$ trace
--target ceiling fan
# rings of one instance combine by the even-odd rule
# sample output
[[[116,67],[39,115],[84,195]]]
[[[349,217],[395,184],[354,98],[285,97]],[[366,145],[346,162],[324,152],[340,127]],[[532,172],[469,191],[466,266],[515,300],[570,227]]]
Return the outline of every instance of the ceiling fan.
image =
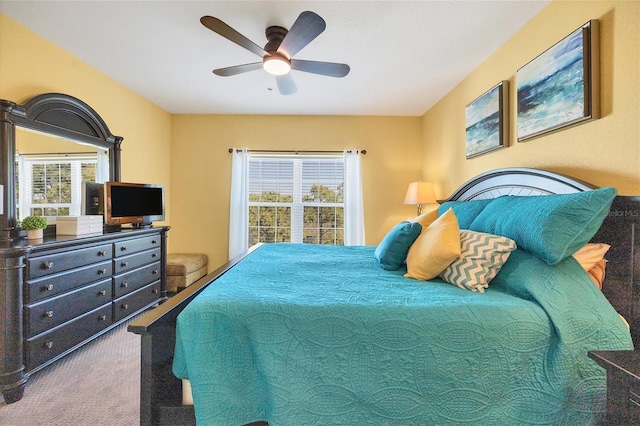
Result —
[[[292,59],[294,56],[326,29],[326,22],[314,12],[306,11],[300,14],[292,26],[290,30],[277,26],[271,26],[266,29],[267,44],[262,48],[219,19],[211,16],[204,16],[199,20],[204,26],[225,38],[263,58],[261,62],[257,62],[217,69],[212,72],[219,76],[231,76],[263,68],[267,72],[275,76],[279,91],[282,95],[288,95],[296,92],[296,85],[288,71],[295,70],[333,77],[345,77],[351,69],[347,64]]]

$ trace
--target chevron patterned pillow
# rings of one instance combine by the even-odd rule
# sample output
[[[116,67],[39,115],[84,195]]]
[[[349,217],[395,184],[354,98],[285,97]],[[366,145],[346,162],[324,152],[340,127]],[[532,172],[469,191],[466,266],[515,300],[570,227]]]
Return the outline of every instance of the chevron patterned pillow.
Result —
[[[440,275],[443,280],[458,287],[478,292],[483,292],[490,282],[498,273],[509,257],[511,252],[517,248],[514,241],[505,237],[474,231],[460,230],[461,253],[460,258],[447,267]]]

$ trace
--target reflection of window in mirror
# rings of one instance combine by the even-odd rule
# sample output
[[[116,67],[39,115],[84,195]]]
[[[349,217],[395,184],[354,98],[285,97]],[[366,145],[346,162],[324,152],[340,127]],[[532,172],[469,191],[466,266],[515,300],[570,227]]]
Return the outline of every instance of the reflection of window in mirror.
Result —
[[[16,157],[16,193],[17,219],[21,220],[28,215],[39,215],[46,216],[49,223],[55,223],[56,216],[77,216],[82,214],[81,208],[82,182],[104,182],[109,180],[109,150],[99,149],[94,146],[74,142],[39,133],[21,130],[17,134],[16,142],[17,148]]]

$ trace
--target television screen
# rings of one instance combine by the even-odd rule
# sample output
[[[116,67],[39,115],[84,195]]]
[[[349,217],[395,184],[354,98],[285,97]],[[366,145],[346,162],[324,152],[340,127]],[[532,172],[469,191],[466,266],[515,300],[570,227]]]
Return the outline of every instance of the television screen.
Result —
[[[105,220],[108,225],[129,224],[136,226],[147,226],[156,221],[164,220],[164,189],[161,185],[118,182],[107,182],[105,185],[106,212]]]

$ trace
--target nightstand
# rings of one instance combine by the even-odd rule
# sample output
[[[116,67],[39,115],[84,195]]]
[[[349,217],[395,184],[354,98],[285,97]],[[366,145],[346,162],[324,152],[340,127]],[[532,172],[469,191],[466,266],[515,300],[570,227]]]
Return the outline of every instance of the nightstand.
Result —
[[[606,425],[633,425],[640,424],[640,351],[590,351],[588,355],[602,367],[606,369],[607,375],[607,410]]]

